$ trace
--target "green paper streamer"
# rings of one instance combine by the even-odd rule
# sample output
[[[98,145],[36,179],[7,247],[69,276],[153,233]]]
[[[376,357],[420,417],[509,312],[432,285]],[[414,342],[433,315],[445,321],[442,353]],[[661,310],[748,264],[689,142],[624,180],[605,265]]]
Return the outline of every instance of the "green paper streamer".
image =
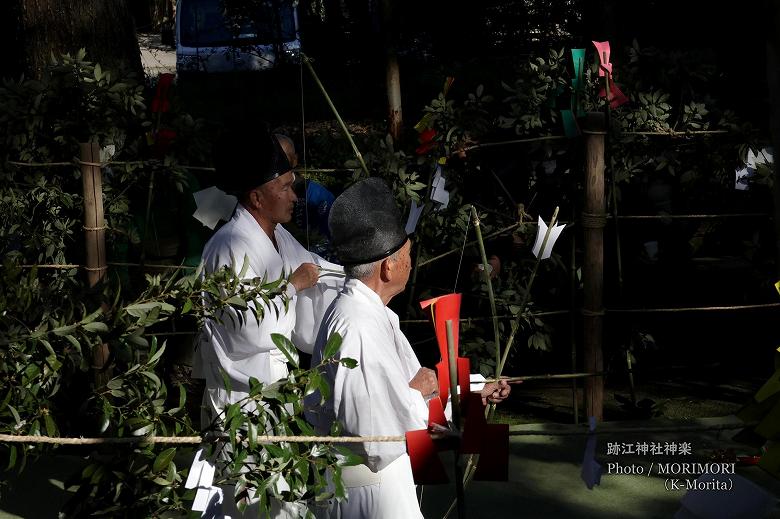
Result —
[[[583,68],[585,57],[585,49],[571,49],[572,58],[574,67],[574,76],[578,81],[582,78],[583,72]]]
[[[578,118],[587,115],[582,105],[582,87],[584,83],[584,71],[585,49],[571,49],[571,52],[573,64],[574,76],[572,79],[572,88],[573,92],[572,101],[572,110]]]
[[[569,138],[573,138],[580,135],[580,131],[573,113],[572,110],[561,110],[561,114],[564,128],[565,135]]]

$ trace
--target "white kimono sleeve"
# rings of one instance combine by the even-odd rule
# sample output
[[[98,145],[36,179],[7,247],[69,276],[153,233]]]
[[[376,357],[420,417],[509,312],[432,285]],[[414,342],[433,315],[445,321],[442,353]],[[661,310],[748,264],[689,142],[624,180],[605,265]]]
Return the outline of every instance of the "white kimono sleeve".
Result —
[[[266,302],[260,299],[248,303],[249,308],[254,307],[262,316],[258,321],[251,310],[241,311],[231,308],[225,309],[216,315],[220,322],[212,321],[207,324],[210,346],[205,347],[202,356],[206,365],[216,362],[228,375],[234,384],[233,391],[248,391],[248,377],[255,377],[264,382],[269,382],[276,379],[278,374],[272,368],[269,357],[279,357],[279,362],[285,362],[282,354],[272,341],[271,334],[278,333],[289,337],[295,324],[295,311],[296,295],[294,287],[289,284],[287,293],[278,295]],[[234,244],[232,255],[235,259],[226,261],[224,257],[206,258],[206,266],[210,272],[229,264],[235,272],[240,272],[243,264],[245,252]],[[261,266],[256,256],[245,273],[244,280],[263,276],[258,271]]]
[[[420,392],[410,389],[407,375],[397,359],[393,337],[381,336],[374,330],[350,328],[337,330],[344,336],[340,356],[355,358],[359,366],[352,369],[338,367],[334,383],[334,412],[337,418],[351,434],[365,436],[403,435],[408,431],[427,428],[427,407]],[[373,471],[381,470],[407,451],[404,443],[382,442],[370,442],[356,445],[363,446],[360,453],[365,459],[365,464]]]
[[[289,336],[296,321],[295,308],[297,293],[292,284],[287,284],[285,292],[265,301],[260,298],[247,302],[248,310],[242,311],[230,307],[223,310],[217,316],[221,322],[218,326],[227,332],[228,342],[225,346],[225,350],[238,355],[249,355],[262,351],[268,351],[277,349],[271,338],[271,334],[276,333]],[[250,280],[260,276],[250,267],[247,271],[244,280]],[[260,319],[255,318],[255,314],[253,308]],[[244,284],[249,288],[249,282]],[[241,271],[239,264],[237,270]]]
[[[295,305],[296,321],[292,336],[293,343],[302,351],[311,354],[313,350],[324,313],[340,292],[344,283],[343,267],[327,261],[316,254],[305,251],[310,257],[312,262],[323,268],[329,270],[321,272],[318,282],[313,286],[299,292]],[[337,271],[337,273],[328,271]]]

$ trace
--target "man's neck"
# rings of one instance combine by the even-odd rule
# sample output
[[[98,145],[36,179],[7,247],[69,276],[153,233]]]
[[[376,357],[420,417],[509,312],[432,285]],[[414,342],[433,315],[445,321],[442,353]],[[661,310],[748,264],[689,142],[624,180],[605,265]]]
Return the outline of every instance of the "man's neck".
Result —
[[[263,230],[276,247],[276,243],[274,231],[275,230],[276,224],[265,218],[255,209],[249,208],[245,206],[245,208]]]
[[[391,291],[386,283],[382,282],[378,275],[375,275],[367,278],[361,279],[359,280],[377,294],[380,298],[385,306],[389,303],[389,302],[396,294]]]

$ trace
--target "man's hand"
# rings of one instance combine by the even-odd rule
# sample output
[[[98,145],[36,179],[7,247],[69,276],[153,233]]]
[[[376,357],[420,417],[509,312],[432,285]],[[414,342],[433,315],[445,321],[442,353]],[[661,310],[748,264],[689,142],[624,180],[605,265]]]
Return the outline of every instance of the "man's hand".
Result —
[[[293,273],[288,280],[295,288],[297,292],[311,287],[318,281],[319,275],[319,268],[316,264],[310,263],[302,263]]]
[[[428,368],[421,367],[410,382],[408,384],[410,388],[417,390],[426,398],[438,395],[438,382],[436,372]]]
[[[482,401],[483,405],[487,405],[487,403],[496,404],[501,402],[507,398],[511,391],[510,385],[505,380],[501,380],[498,382],[494,382],[486,383],[481,392]]]

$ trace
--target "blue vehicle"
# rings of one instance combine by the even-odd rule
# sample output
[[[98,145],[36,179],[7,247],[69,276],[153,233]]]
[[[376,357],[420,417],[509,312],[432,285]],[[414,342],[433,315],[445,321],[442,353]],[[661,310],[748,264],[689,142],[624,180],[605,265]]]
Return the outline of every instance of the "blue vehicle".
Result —
[[[271,69],[280,64],[297,61],[300,51],[300,38],[297,13],[293,0],[248,0],[241,4],[240,12],[231,9],[231,3],[224,0],[178,0],[176,14],[176,73],[206,72],[211,73],[242,71],[255,71]]]

